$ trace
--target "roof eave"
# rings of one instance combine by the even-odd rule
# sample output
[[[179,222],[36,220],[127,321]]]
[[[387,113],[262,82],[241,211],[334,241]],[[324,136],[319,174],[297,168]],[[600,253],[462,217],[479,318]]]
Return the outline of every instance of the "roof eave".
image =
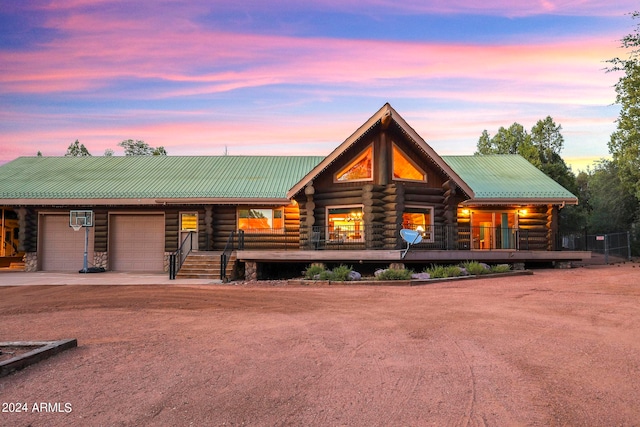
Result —
[[[350,146],[361,137],[383,117],[391,106],[387,103],[383,107],[361,126],[341,144],[335,149],[322,161],[308,173],[295,185],[287,192],[287,196],[290,200],[318,175],[332,163]]]
[[[470,197],[474,197],[474,192],[450,166],[428,145],[424,139],[417,134],[407,123],[393,108],[389,103],[387,103],[379,110],[312,170],[306,175],[293,187],[287,192],[287,196],[290,200],[331,164],[347,149],[358,140],[378,122],[389,118],[397,123],[408,136],[414,140],[427,155],[431,157],[438,167],[443,170],[446,175],[453,179],[460,188]]]
[[[522,198],[481,198],[469,199],[459,203],[464,206],[493,205],[578,205],[578,198],[528,198],[524,197]]]
[[[3,199],[2,202],[4,206],[61,206],[65,205],[76,206],[100,206],[111,205],[134,206],[155,206],[165,204],[194,204],[213,205],[217,204],[250,205],[288,205],[291,201],[287,198],[257,198],[252,198],[139,198],[88,198],[44,199],[27,199],[23,198],[19,199]]]

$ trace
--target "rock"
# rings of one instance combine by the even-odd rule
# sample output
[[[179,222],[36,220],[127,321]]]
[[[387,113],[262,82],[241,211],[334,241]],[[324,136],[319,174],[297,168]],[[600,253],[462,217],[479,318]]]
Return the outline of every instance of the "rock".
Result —
[[[484,263],[478,263],[486,270],[490,270],[490,266],[488,264]]]
[[[356,281],[361,280],[362,277],[360,273],[352,270],[352,271],[349,272],[348,279],[350,281]]]
[[[385,272],[387,270],[385,269],[378,269],[374,272],[374,276],[377,277],[381,274]]]
[[[411,278],[413,279],[420,280],[426,280],[430,279],[430,274],[425,272],[421,272],[423,273],[416,273],[412,274]]]

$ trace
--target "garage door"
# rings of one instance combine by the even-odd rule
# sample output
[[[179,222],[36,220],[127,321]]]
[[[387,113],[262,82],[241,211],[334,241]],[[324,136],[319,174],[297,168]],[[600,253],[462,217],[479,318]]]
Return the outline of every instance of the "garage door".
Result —
[[[41,260],[40,265],[42,270],[47,271],[78,271],[83,268],[85,239],[85,229],[83,228],[76,232],[69,225],[69,215],[50,215],[40,215],[40,256]],[[88,254],[89,267],[93,260],[93,228],[90,227]]]
[[[110,269],[114,271],[149,272],[162,272],[164,268],[164,215],[110,215],[109,232],[110,240],[109,244],[110,262]]]

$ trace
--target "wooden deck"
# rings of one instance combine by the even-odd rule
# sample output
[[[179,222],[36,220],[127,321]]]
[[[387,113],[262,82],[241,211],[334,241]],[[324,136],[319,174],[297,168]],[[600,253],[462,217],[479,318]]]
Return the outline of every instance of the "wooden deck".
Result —
[[[455,262],[471,260],[494,263],[535,262],[548,262],[557,261],[561,262],[576,261],[581,262],[591,259],[591,251],[533,251],[469,250],[459,251],[453,250],[449,251],[439,250],[415,250],[411,249],[402,260],[403,250],[284,250],[237,250],[237,260],[243,262],[396,262],[418,263],[423,262]]]

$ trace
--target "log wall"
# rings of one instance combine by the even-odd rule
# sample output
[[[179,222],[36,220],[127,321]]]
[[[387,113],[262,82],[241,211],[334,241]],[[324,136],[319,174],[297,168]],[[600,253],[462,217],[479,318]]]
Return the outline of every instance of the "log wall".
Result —
[[[227,241],[231,233],[237,230],[236,213],[237,208],[234,206],[214,206],[212,214],[212,227],[213,229],[211,246],[213,250],[224,250]]]
[[[550,217],[553,213],[552,208],[550,211],[547,206],[529,206],[522,208],[527,210],[527,214],[518,217],[518,228],[525,233],[521,233],[521,244],[526,244],[529,250],[537,250],[541,251],[550,250],[553,243],[551,221]],[[525,242],[522,241],[525,238]]]
[[[94,211],[94,252],[107,252],[108,248],[108,213],[106,208],[95,208]]]
[[[518,228],[520,231],[520,237],[519,248],[522,250],[532,250],[541,251],[552,250],[554,241],[553,223],[555,220],[554,208],[546,206],[527,206],[519,209],[527,209],[527,215],[518,215]],[[475,207],[476,208],[457,208],[457,214],[458,236],[458,247],[463,248],[471,247],[469,227],[471,226],[469,214],[464,214],[464,209],[478,211],[483,209]],[[487,207],[483,210],[489,211],[500,210],[500,207]]]
[[[19,228],[18,235],[19,242],[18,251],[25,252],[37,252],[38,222],[38,215],[36,209],[23,207],[15,210],[18,217],[18,224]]]
[[[456,213],[458,198],[456,187],[435,164],[397,129],[392,126],[387,128],[380,124],[355,144],[344,152],[340,158],[305,188],[304,194],[297,195],[296,200],[300,207],[300,247],[311,247],[311,234],[314,226],[323,229],[328,225],[326,216],[327,206],[338,206],[362,205],[365,240],[362,246],[367,249],[399,249],[403,245],[399,233],[402,226],[402,215],[407,205],[433,207],[434,225],[456,224]],[[374,153],[373,176],[372,181],[352,182],[334,182],[334,175],[344,168],[369,145],[373,146]],[[427,182],[413,182],[394,179],[392,155],[394,142],[427,175]]]

